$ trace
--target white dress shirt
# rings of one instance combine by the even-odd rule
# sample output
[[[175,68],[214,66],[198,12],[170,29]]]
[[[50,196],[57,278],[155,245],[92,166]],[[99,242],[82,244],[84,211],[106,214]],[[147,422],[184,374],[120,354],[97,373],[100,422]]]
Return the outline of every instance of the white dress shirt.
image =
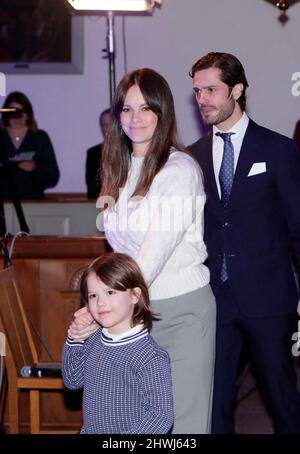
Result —
[[[249,122],[249,118],[245,112],[244,112],[242,116],[238,122],[228,131],[225,132],[228,133],[230,132],[235,133],[231,137],[231,141],[233,145],[234,153],[234,172],[236,168],[241,148],[245,133]],[[219,173],[221,166],[223,155],[224,145],[224,141],[220,136],[216,136],[216,133],[219,132],[223,133],[225,131],[222,131],[215,126],[213,126],[213,162],[215,177],[219,195],[221,198],[221,192],[219,180]]]

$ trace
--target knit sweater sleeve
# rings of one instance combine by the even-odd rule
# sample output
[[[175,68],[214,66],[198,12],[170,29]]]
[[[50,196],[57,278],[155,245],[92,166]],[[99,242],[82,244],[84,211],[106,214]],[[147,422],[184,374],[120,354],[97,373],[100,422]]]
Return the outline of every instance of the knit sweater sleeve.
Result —
[[[205,201],[205,195],[200,168],[194,162],[191,157],[187,156],[182,158],[163,169],[156,177],[147,196],[149,200],[148,206],[150,219],[149,226],[143,240],[136,258],[149,287],[155,279],[160,273],[166,263],[174,252],[177,246],[185,236],[185,241],[202,241],[203,225],[202,217]]]
[[[67,388],[73,390],[81,389],[83,387],[84,381],[85,346],[83,341],[74,341],[72,338],[68,337],[63,349],[62,360],[62,374],[64,383]]]
[[[135,424],[129,431],[124,433],[133,434],[163,434],[169,432],[174,422],[174,414],[172,388],[170,364],[167,355],[156,355],[143,366],[139,372],[139,378],[141,386],[141,390],[140,395],[143,396],[143,405],[144,409],[142,419]]]

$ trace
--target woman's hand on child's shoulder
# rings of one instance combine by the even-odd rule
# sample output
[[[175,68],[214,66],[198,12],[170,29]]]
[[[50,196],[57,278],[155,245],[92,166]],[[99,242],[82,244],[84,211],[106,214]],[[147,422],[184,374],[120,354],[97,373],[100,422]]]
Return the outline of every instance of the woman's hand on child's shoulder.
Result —
[[[83,307],[74,313],[74,318],[69,327],[68,332],[68,336],[75,340],[81,341],[85,340],[99,328],[99,326],[85,307]]]

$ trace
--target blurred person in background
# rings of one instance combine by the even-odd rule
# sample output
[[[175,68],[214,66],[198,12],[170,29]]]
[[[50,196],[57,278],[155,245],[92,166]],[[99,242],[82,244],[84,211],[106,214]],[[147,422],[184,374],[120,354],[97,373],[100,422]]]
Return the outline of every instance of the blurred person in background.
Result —
[[[101,184],[99,172],[100,162],[104,141],[92,147],[87,150],[86,163],[86,171],[85,175],[87,188],[87,192],[88,198],[94,199],[98,197],[101,189]],[[109,129],[110,119],[110,109],[106,109],[100,114],[99,121],[100,127],[102,134],[104,140]]]
[[[31,103],[25,94],[16,91],[10,93],[3,104],[3,108],[14,108],[15,111],[2,113],[2,125],[0,131],[0,142],[3,158],[7,160],[10,164],[11,170],[10,175],[13,179],[13,184],[17,194],[20,199],[43,199],[45,190],[56,185],[59,179],[59,170],[51,141],[46,131],[38,130]],[[2,178],[0,183],[4,200],[11,198],[9,186],[5,178]]]

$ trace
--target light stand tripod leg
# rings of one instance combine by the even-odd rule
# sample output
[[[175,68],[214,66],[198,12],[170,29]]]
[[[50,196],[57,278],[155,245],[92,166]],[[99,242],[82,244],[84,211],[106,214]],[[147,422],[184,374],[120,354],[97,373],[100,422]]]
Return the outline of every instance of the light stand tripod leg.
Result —
[[[110,104],[112,104],[112,101],[115,89],[115,49],[114,26],[114,18],[113,13],[112,11],[108,11],[107,16],[108,35],[107,36],[107,50],[109,62],[109,71],[110,93]]]

